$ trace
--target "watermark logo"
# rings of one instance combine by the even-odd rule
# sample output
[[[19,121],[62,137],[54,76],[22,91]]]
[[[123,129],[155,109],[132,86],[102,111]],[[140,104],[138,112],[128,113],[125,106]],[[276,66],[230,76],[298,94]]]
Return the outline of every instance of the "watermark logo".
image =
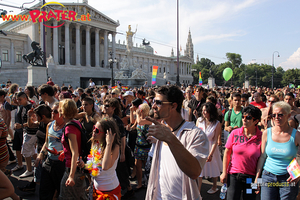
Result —
[[[8,20],[16,21],[20,21],[18,20],[25,21],[32,21],[33,23],[50,21],[51,19],[55,20],[59,22],[59,21],[63,20],[63,22],[57,26],[53,26],[47,25],[43,23],[44,26],[51,28],[57,28],[63,26],[66,20],[73,21],[91,21],[89,13],[81,15],[78,18],[76,12],[71,10],[58,10],[50,9],[49,12],[45,11],[42,10],[44,6],[56,4],[62,7],[62,9],[66,7],[62,4],[58,2],[48,2],[41,6],[40,10],[33,10],[29,11],[29,15],[2,15],[3,22],[4,21],[10,21]]]
[[[257,178],[257,183],[253,183],[252,180],[252,178],[246,178],[246,184],[250,184],[251,186],[251,188],[246,189],[246,194],[252,194],[252,190],[255,190],[259,187],[257,186],[262,187],[285,187],[294,186],[296,185],[295,182],[291,183],[285,182],[264,182],[263,183],[262,178]]]

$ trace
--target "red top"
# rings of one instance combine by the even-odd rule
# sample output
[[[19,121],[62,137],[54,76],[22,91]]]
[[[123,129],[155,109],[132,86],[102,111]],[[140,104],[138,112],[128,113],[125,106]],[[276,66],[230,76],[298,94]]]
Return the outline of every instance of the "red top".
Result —
[[[258,102],[258,103],[254,101],[253,100],[250,104],[260,109],[267,107],[265,103],[262,101]]]
[[[69,125],[65,127],[65,134],[67,138],[68,136],[68,134],[75,134],[77,139],[78,151],[78,155],[80,154],[81,150],[81,130],[80,130],[73,125]],[[65,166],[69,168],[71,167],[71,161],[72,155],[69,144],[68,143],[65,139],[64,135],[63,133],[61,141],[63,145],[63,150],[65,155],[65,159],[66,161]],[[76,122],[80,127],[82,127],[80,123],[78,121],[74,120],[72,121]],[[76,159],[77,161],[77,158]]]
[[[47,84],[53,86],[55,85],[54,82],[50,81],[48,81]]]

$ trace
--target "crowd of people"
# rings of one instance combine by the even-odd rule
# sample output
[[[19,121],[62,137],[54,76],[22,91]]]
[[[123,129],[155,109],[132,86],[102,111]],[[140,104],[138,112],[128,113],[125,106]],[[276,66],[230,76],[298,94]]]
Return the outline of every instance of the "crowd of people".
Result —
[[[145,199],[150,200],[159,199],[192,200],[201,199],[201,193],[214,194],[219,190],[217,186],[218,179],[223,183],[228,184],[227,200],[254,199],[260,194],[261,199],[297,199],[300,177],[292,179],[286,168],[294,158],[299,161],[298,147],[300,143],[299,123],[300,119],[300,90],[288,88],[275,89],[255,87],[243,88],[214,88],[208,89],[193,85],[183,86],[167,85],[159,87],[150,87],[146,84],[140,87],[125,88],[120,86],[111,88],[105,85],[98,87],[91,80],[87,89],[55,85],[50,78],[47,83],[38,87],[26,86],[24,90],[14,83],[4,84],[0,90],[0,175],[1,179],[0,188],[0,199],[7,197],[17,200],[23,198],[17,196],[8,178],[13,173],[23,170],[20,179],[32,176],[33,180],[24,186],[17,186],[19,191],[39,193],[39,199],[131,199],[139,190],[148,188]],[[211,178],[213,185],[208,191],[202,191],[202,178]],[[130,180],[137,180],[137,187],[132,187]],[[7,165],[14,165],[9,171]],[[40,191],[35,191],[38,183]],[[257,187],[250,189],[255,182]],[[24,158],[26,166],[22,165]]]

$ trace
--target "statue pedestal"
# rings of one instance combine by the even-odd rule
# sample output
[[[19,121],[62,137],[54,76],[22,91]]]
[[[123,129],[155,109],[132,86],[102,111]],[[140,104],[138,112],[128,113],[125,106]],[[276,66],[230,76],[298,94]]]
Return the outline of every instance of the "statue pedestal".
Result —
[[[210,88],[213,88],[215,85],[215,78],[211,77],[209,77],[208,80],[208,84]]]
[[[31,65],[27,67],[28,71],[28,81],[27,86],[33,86],[37,87],[43,84],[47,83],[47,67],[37,66],[33,66]]]
[[[245,88],[248,89],[249,85],[249,81],[247,79],[245,82]]]

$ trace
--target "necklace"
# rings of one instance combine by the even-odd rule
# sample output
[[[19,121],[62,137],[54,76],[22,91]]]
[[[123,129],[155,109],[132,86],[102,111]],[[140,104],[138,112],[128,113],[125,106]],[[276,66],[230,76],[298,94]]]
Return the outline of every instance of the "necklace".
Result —
[[[56,131],[62,129],[65,123],[64,122],[59,125],[56,124],[56,121],[54,124],[55,127],[54,128]]]
[[[90,153],[87,158],[87,163],[85,167],[90,173],[92,177],[94,177],[99,176],[102,171],[102,159],[101,155],[102,149],[102,145],[99,146],[101,147],[96,147],[99,145],[95,145],[91,148]]]
[[[185,122],[184,118],[183,121],[178,125],[180,126],[178,126],[171,131],[174,132],[178,130],[183,124]]]

